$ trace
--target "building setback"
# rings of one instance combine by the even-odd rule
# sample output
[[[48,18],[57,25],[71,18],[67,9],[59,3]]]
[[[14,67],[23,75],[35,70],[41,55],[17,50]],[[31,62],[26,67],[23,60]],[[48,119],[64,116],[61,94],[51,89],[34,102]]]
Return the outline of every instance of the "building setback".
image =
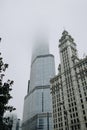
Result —
[[[30,79],[28,85],[28,89],[26,97],[25,95],[24,103],[23,120],[22,126],[22,130],[53,130],[52,125],[53,127],[52,118],[52,101],[50,91],[50,78],[51,78],[55,75],[55,71],[54,56],[51,54],[49,54],[49,47],[47,43],[44,42],[46,41],[38,41],[38,45],[37,43],[35,47],[34,46],[31,62],[31,66]]]
[[[60,57],[60,61],[61,63],[58,68],[59,72],[55,77],[50,80],[51,84],[52,103],[53,107],[53,116],[54,130],[87,130],[87,55],[85,58],[81,59],[79,59],[77,53],[76,44],[74,43],[74,39],[69,35],[67,31],[64,31],[60,40],[59,39],[60,44],[59,45]]]

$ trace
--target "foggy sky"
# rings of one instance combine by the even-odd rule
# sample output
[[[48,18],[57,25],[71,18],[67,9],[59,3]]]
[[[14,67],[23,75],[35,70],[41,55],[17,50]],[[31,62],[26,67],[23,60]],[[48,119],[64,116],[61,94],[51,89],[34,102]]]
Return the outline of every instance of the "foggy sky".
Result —
[[[23,110],[24,96],[25,96],[27,92],[27,88],[28,80],[30,77],[30,70],[31,54],[31,50],[34,39],[35,34],[39,33],[40,30],[42,30],[46,33],[47,37],[50,47],[50,52],[55,55],[56,73],[57,71],[57,67],[60,62],[59,58],[59,54],[58,45],[59,44],[58,40],[60,39],[62,32],[64,29],[68,31],[72,36],[75,40],[76,45],[77,43],[77,48],[79,51],[79,56],[82,57],[85,52],[87,56],[87,0],[0,0],[0,37],[2,37],[2,40],[0,44],[0,50],[2,53],[3,58],[4,56],[4,61],[8,63],[9,64],[9,68],[6,72],[6,77],[10,79],[14,80],[14,82],[12,94],[13,98],[10,104],[14,105],[17,109],[16,111],[18,115],[18,117],[22,118]]]

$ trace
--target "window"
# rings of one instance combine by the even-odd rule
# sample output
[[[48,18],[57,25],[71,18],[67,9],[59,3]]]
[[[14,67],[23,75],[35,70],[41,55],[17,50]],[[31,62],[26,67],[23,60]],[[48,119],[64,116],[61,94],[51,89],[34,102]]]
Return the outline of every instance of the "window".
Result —
[[[73,120],[71,120],[71,124],[73,124]]]
[[[84,105],[82,105],[82,109],[84,109]]]
[[[87,123],[85,123],[86,127],[87,129]]]
[[[79,88],[79,93],[81,93],[81,90]]]
[[[76,120],[74,118],[74,123],[76,123]]]
[[[84,120],[86,121],[86,116],[84,116]]]
[[[86,92],[84,92],[85,97],[86,96]]]
[[[74,108],[72,108],[73,113],[74,112]]]
[[[70,107],[71,107],[70,103],[69,106]]]
[[[80,93],[80,98],[82,98],[82,95]]]
[[[73,117],[75,117],[75,114],[73,112]]]
[[[68,102],[70,102],[70,99],[68,99]]]
[[[69,110],[70,114],[72,111],[70,108]]]
[[[54,124],[54,128],[57,128],[55,126]]]
[[[60,124],[59,122],[59,126],[60,128]]]
[[[83,114],[85,114],[85,110],[83,110]]]
[[[70,116],[72,119],[72,114]]]
[[[81,98],[81,103],[83,103],[83,100]]]
[[[73,128],[75,127],[71,126],[71,130],[75,129]]]
[[[56,128],[58,128],[58,125],[56,123]]]
[[[61,123],[61,126],[63,126],[63,123]]]
[[[43,124],[44,126],[43,122],[44,124],[43,119],[40,118],[39,121],[39,128],[42,129],[43,129]]]
[[[76,102],[73,103],[76,105]]]
[[[78,129],[80,129],[80,125],[78,125]]]
[[[77,122],[79,122],[79,119],[77,117]]]
[[[78,116],[78,113],[76,111],[76,116]]]
[[[65,127],[67,125],[66,121],[65,123]]]
[[[85,98],[86,100],[87,102],[87,97]]]

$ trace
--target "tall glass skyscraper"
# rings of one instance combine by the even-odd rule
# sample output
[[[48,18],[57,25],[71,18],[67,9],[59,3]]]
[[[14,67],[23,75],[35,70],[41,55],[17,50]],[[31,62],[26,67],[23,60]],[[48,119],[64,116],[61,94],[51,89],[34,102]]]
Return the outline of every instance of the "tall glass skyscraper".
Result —
[[[23,120],[22,126],[22,130],[52,130],[52,102],[50,92],[50,80],[55,74],[55,68],[54,57],[53,55],[49,53],[49,45],[43,41],[38,41],[38,44],[35,45],[33,49],[32,57],[31,62],[31,66],[30,79],[28,83],[28,89],[26,97],[25,95],[24,103]]]

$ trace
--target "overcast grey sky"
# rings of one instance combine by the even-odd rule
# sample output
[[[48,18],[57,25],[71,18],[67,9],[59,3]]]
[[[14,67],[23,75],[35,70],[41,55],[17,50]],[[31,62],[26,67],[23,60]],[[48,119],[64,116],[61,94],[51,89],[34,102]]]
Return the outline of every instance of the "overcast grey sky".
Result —
[[[79,50],[79,55],[81,58],[85,52],[87,55],[87,0],[0,0],[0,37],[2,37],[2,41],[0,44],[0,50],[2,53],[3,58],[4,56],[4,61],[8,63],[9,64],[9,68],[6,72],[6,77],[10,79],[13,79],[15,83],[14,82],[12,94],[13,98],[11,102],[11,104],[15,106],[17,109],[16,111],[18,115],[18,117],[22,118],[23,110],[24,96],[26,95],[27,87],[27,83],[30,76],[30,68],[31,54],[31,50],[34,38],[35,33],[37,33],[40,28],[43,29],[47,36],[50,45],[50,49],[51,53],[55,55],[56,70],[59,63],[59,58],[58,41],[61,36],[63,30],[66,29],[72,36],[74,38],[77,45],[77,49]]]

